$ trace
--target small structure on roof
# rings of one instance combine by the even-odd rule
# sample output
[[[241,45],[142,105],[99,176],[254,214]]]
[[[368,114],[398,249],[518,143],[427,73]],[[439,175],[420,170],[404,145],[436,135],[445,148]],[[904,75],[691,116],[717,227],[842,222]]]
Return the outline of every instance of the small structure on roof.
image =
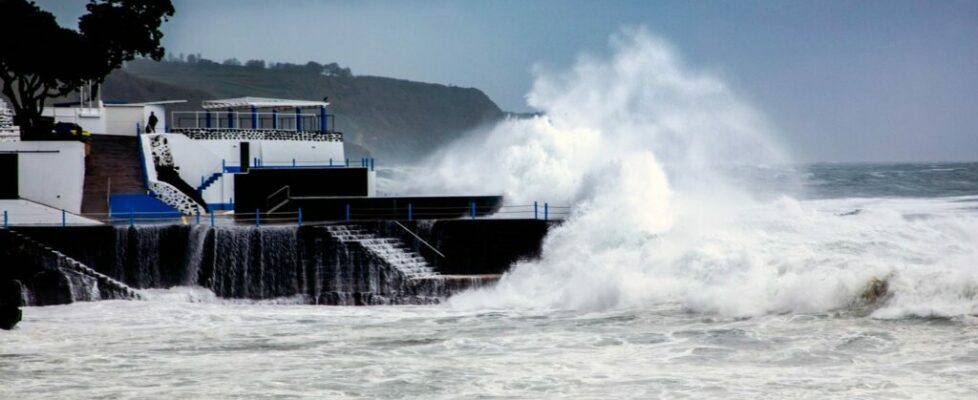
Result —
[[[297,131],[324,133],[335,133],[335,117],[329,114],[327,108],[330,104],[326,99],[318,101],[254,97],[248,97],[209,100],[203,101],[201,107],[206,111],[192,112],[172,112],[171,117],[173,131],[180,132],[192,130],[199,134],[208,131],[243,130],[256,131]]]
[[[326,107],[331,103],[323,101],[312,101],[284,99],[246,96],[226,99],[208,100],[202,102],[202,108],[206,110],[219,109],[249,109],[253,108],[264,109],[276,108],[274,109],[315,108]]]
[[[43,112],[43,116],[52,117],[57,122],[75,123],[93,134],[100,134],[124,136],[136,136],[145,130],[151,115],[155,115],[157,120],[156,131],[163,131],[168,124],[166,118],[166,106],[174,104],[186,103],[186,100],[169,100],[131,103],[125,102],[103,101],[99,99],[91,99],[84,101],[56,104],[52,107],[46,107]]]

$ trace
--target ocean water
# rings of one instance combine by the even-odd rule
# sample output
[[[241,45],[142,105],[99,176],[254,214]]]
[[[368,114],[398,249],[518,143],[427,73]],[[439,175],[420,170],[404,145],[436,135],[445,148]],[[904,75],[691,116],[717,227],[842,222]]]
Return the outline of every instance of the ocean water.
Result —
[[[151,291],[149,301],[115,301],[26,309],[24,321],[13,331],[0,333],[0,398],[692,398],[977,398],[978,386],[978,163],[797,165],[793,151],[780,144],[778,128],[715,76],[687,65],[669,43],[637,27],[611,36],[608,55],[581,55],[573,66],[559,71],[539,67],[527,100],[545,116],[506,120],[449,143],[405,173],[403,168],[384,170],[378,191],[387,193],[462,194],[503,193],[510,205],[538,201],[571,206],[569,218],[547,235],[540,259],[519,262],[494,286],[462,293],[437,306],[331,307],[292,305],[288,299],[257,303],[220,300],[198,287]]]
[[[536,305],[485,299],[494,296],[506,299],[507,291],[465,294],[441,306],[326,307],[289,304],[289,299],[257,303],[218,299],[204,289],[184,288],[150,291],[147,301],[111,301],[25,309],[25,320],[14,330],[0,334],[0,398],[612,398],[972,398],[978,394],[978,290],[976,241],[956,243],[967,257],[967,276],[957,275],[946,249],[937,248],[932,255],[917,249],[911,234],[890,245],[887,233],[878,231],[880,244],[870,237],[864,242],[838,243],[837,253],[897,252],[911,259],[902,271],[910,280],[914,268],[935,273],[917,282],[890,284],[894,293],[873,303],[861,299],[859,292],[805,292],[809,296],[840,296],[839,302],[816,301],[807,308],[739,312],[739,308],[711,308],[681,296],[672,298],[640,297],[638,301],[611,305],[561,306],[559,302],[537,299]],[[891,216],[919,229],[943,227],[944,241],[978,228],[978,164],[861,165],[796,166],[811,195],[797,204],[829,219],[857,220],[870,226],[891,226]],[[807,267],[825,274],[810,276],[813,287],[843,271],[814,262]],[[739,295],[768,306],[780,302],[755,298],[747,287],[726,300],[737,304]],[[694,273],[699,280],[723,286],[723,281]],[[820,246],[815,228],[809,233],[813,248]],[[780,171],[768,174],[768,180],[781,180]],[[840,268],[859,269],[855,261]],[[824,263],[840,262],[825,254]],[[769,206],[780,208],[777,198]],[[754,170],[751,180],[763,174]]]

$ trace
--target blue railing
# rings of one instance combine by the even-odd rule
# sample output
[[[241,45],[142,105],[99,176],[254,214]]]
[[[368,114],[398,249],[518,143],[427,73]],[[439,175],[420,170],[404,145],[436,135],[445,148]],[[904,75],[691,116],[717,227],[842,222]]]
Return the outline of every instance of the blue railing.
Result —
[[[240,129],[263,130],[305,131],[335,132],[335,114],[276,112],[196,111],[176,111],[172,112],[168,127],[174,129]]]
[[[182,216],[179,212],[149,195],[136,194],[112,195],[111,209],[109,213],[92,213],[74,214],[61,210],[60,219],[52,220],[50,214],[44,214],[45,221],[36,221],[40,214],[15,215],[7,210],[2,211],[3,228],[14,226],[72,226],[82,224],[78,222],[69,222],[67,216],[83,217],[87,220],[83,225],[90,225],[93,221],[116,225],[143,225],[176,224],[191,225],[208,224],[217,226],[268,225],[323,225],[352,222],[373,221],[416,221],[419,214],[428,215],[423,219],[441,219],[433,216],[440,212],[453,217],[447,219],[456,219],[462,210],[469,210],[464,219],[531,219],[543,221],[562,221],[571,214],[571,207],[551,205],[547,202],[519,205],[506,205],[490,215],[479,215],[477,206],[469,205],[465,207],[416,207],[411,203],[399,214],[392,214],[390,208],[374,208],[356,207],[345,203],[343,219],[311,220],[303,215],[303,209],[287,212],[264,212],[257,210],[252,213],[219,213],[217,204],[209,205],[209,213],[205,215]],[[15,222],[17,216],[34,222]]]

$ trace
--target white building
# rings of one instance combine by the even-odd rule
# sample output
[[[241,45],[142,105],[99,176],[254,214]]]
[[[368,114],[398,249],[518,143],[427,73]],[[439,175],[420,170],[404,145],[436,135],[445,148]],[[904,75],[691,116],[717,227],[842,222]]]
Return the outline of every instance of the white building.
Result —
[[[135,136],[139,133],[144,132],[151,113],[157,117],[156,131],[160,132],[164,131],[167,124],[165,106],[171,104],[185,103],[185,100],[175,100],[137,103],[105,103],[100,100],[90,102],[60,107],[59,106],[47,107],[43,110],[42,116],[54,118],[56,122],[65,122],[77,124],[87,131],[93,134],[125,136]]]

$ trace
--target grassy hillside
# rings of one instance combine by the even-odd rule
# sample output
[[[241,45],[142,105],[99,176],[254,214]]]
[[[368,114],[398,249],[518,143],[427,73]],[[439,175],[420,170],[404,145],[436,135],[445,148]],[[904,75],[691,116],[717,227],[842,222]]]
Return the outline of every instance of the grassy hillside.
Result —
[[[103,98],[136,101],[182,98],[191,101],[175,109],[199,109],[199,101],[214,98],[252,96],[315,100],[328,96],[332,106],[331,112],[337,115],[336,128],[344,133],[348,143],[362,146],[379,158],[407,161],[423,155],[467,131],[480,125],[498,120],[505,114],[480,90],[370,76],[337,77],[299,71],[288,71],[213,64],[194,64],[174,62],[155,62],[140,60],[128,64],[126,68],[111,74],[103,88]]]

